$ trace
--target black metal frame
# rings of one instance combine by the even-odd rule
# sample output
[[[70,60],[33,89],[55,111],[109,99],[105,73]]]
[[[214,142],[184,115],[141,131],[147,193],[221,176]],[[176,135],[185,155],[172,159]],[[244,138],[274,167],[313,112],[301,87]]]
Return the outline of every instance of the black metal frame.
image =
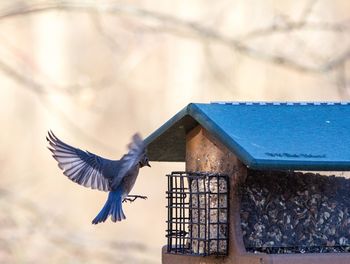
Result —
[[[228,193],[229,187],[228,176],[223,174],[210,173],[204,172],[173,172],[167,175],[168,180],[167,205],[168,214],[166,235],[167,239],[167,253],[203,256],[213,255],[220,256],[226,256],[228,252],[228,210],[229,198]],[[213,179],[216,179],[216,192],[212,191],[210,184],[213,183]],[[220,190],[219,186],[223,179],[226,186],[225,190]],[[212,206],[212,202],[216,195],[217,206]],[[224,198],[225,204],[220,204],[220,198]],[[220,234],[218,230],[224,230],[224,235]],[[216,220],[212,221],[211,217],[216,215]],[[216,235],[211,234],[216,230]],[[222,219],[219,220],[219,214]],[[197,229],[197,235],[194,233]]]

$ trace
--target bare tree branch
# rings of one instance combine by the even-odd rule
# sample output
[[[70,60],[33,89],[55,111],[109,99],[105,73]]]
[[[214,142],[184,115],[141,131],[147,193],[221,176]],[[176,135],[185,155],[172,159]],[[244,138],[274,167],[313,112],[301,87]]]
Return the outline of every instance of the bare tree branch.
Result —
[[[199,38],[203,38],[220,43],[229,47],[244,55],[260,60],[279,65],[303,72],[318,73],[329,71],[337,67],[349,59],[349,53],[347,52],[336,58],[329,63],[317,66],[313,66],[305,65],[291,58],[283,56],[271,54],[258,50],[252,48],[246,44],[245,38],[242,40],[226,36],[210,28],[205,27],[196,22],[188,21],[175,17],[131,6],[116,3],[104,4],[100,4],[92,2],[77,1],[66,1],[54,2],[50,1],[39,4],[26,5],[19,7],[18,6],[5,10],[0,10],[0,19],[8,18],[26,14],[37,13],[50,10],[55,10],[100,12],[133,16],[143,20],[143,22],[147,22],[156,23],[155,28],[166,33],[171,33],[175,32],[182,35],[191,35]],[[348,30],[348,26],[337,24],[307,23],[296,22],[288,24],[286,28],[273,27],[259,30],[247,34],[247,36],[253,36],[271,34],[277,31],[290,31],[298,29],[302,26],[306,29],[321,30]],[[303,17],[307,17],[311,10],[314,3],[310,3],[309,8],[305,9]]]
[[[341,55],[335,58],[328,61],[327,64],[324,65],[324,67],[323,71],[329,71],[339,67],[343,67],[344,63],[350,58],[350,48],[349,48]]]
[[[350,31],[350,24],[346,21],[339,23],[333,23],[335,24],[328,23],[324,23],[320,22],[316,23],[309,22],[305,23],[295,22],[289,22],[285,25],[281,26],[277,25],[273,25],[265,28],[261,28],[247,33],[238,38],[242,41],[246,41],[254,38],[261,37],[273,34],[280,33],[284,33],[291,32],[299,30],[312,31],[320,31],[341,32]]]
[[[336,82],[340,96],[345,97],[343,98],[348,98],[350,94],[348,87],[347,80],[346,68],[346,64],[344,63],[339,67],[336,73],[337,77]]]
[[[21,74],[9,65],[4,62],[5,61],[0,60],[0,70],[7,75],[22,85],[31,90],[38,95],[42,95],[46,93],[42,86],[38,85],[34,80],[25,75]]]
[[[42,85],[38,82],[33,79],[26,76],[26,75],[22,74],[18,71],[5,62],[0,59],[0,71],[11,77],[11,78],[23,87],[32,91],[38,97],[40,101],[45,107],[48,111],[53,112],[57,115],[61,117],[61,118],[71,129],[76,131],[77,134],[81,135],[91,142],[110,152],[115,151],[111,147],[91,136],[83,129],[76,125],[76,122],[72,121],[65,113],[53,105],[48,102],[45,95],[49,95],[48,94]]]
[[[315,5],[317,4],[318,0],[309,0],[301,14],[299,21],[299,23],[301,23],[305,24],[308,19],[308,18],[312,12]]]

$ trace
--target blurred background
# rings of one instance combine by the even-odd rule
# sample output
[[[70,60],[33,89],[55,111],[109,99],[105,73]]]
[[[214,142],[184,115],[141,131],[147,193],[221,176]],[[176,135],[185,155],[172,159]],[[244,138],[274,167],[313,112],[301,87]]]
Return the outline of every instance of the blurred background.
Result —
[[[223,0],[159,1],[152,0],[117,1],[1,1],[0,6],[0,152],[0,263],[160,263],[161,246],[165,244],[166,214],[165,206],[166,172],[184,169],[184,163],[152,163],[152,168],[142,169],[133,193],[148,196],[149,200],[139,200],[123,207],[128,219],[118,224],[107,223],[94,226],[90,223],[106,200],[106,194],[81,187],[68,180],[58,168],[46,147],[46,131],[51,129],[67,143],[109,158],[119,159],[124,152],[132,134],[139,131],[145,138],[189,102],[253,100],[348,100],[350,96],[348,76],[350,51],[350,2],[345,0],[322,0],[294,1]]]

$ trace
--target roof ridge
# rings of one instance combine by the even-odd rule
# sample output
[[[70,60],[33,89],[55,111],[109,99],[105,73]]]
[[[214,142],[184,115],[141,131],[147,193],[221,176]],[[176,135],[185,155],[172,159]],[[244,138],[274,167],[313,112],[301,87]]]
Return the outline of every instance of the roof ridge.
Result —
[[[214,104],[233,105],[350,105],[350,101],[212,101],[214,102],[210,102],[210,104]]]

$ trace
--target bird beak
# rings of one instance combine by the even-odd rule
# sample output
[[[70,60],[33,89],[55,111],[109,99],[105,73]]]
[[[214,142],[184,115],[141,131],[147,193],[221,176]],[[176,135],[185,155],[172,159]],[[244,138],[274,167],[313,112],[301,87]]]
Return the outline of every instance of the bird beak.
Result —
[[[151,166],[147,160],[147,164],[145,164],[149,167],[151,167]]]

